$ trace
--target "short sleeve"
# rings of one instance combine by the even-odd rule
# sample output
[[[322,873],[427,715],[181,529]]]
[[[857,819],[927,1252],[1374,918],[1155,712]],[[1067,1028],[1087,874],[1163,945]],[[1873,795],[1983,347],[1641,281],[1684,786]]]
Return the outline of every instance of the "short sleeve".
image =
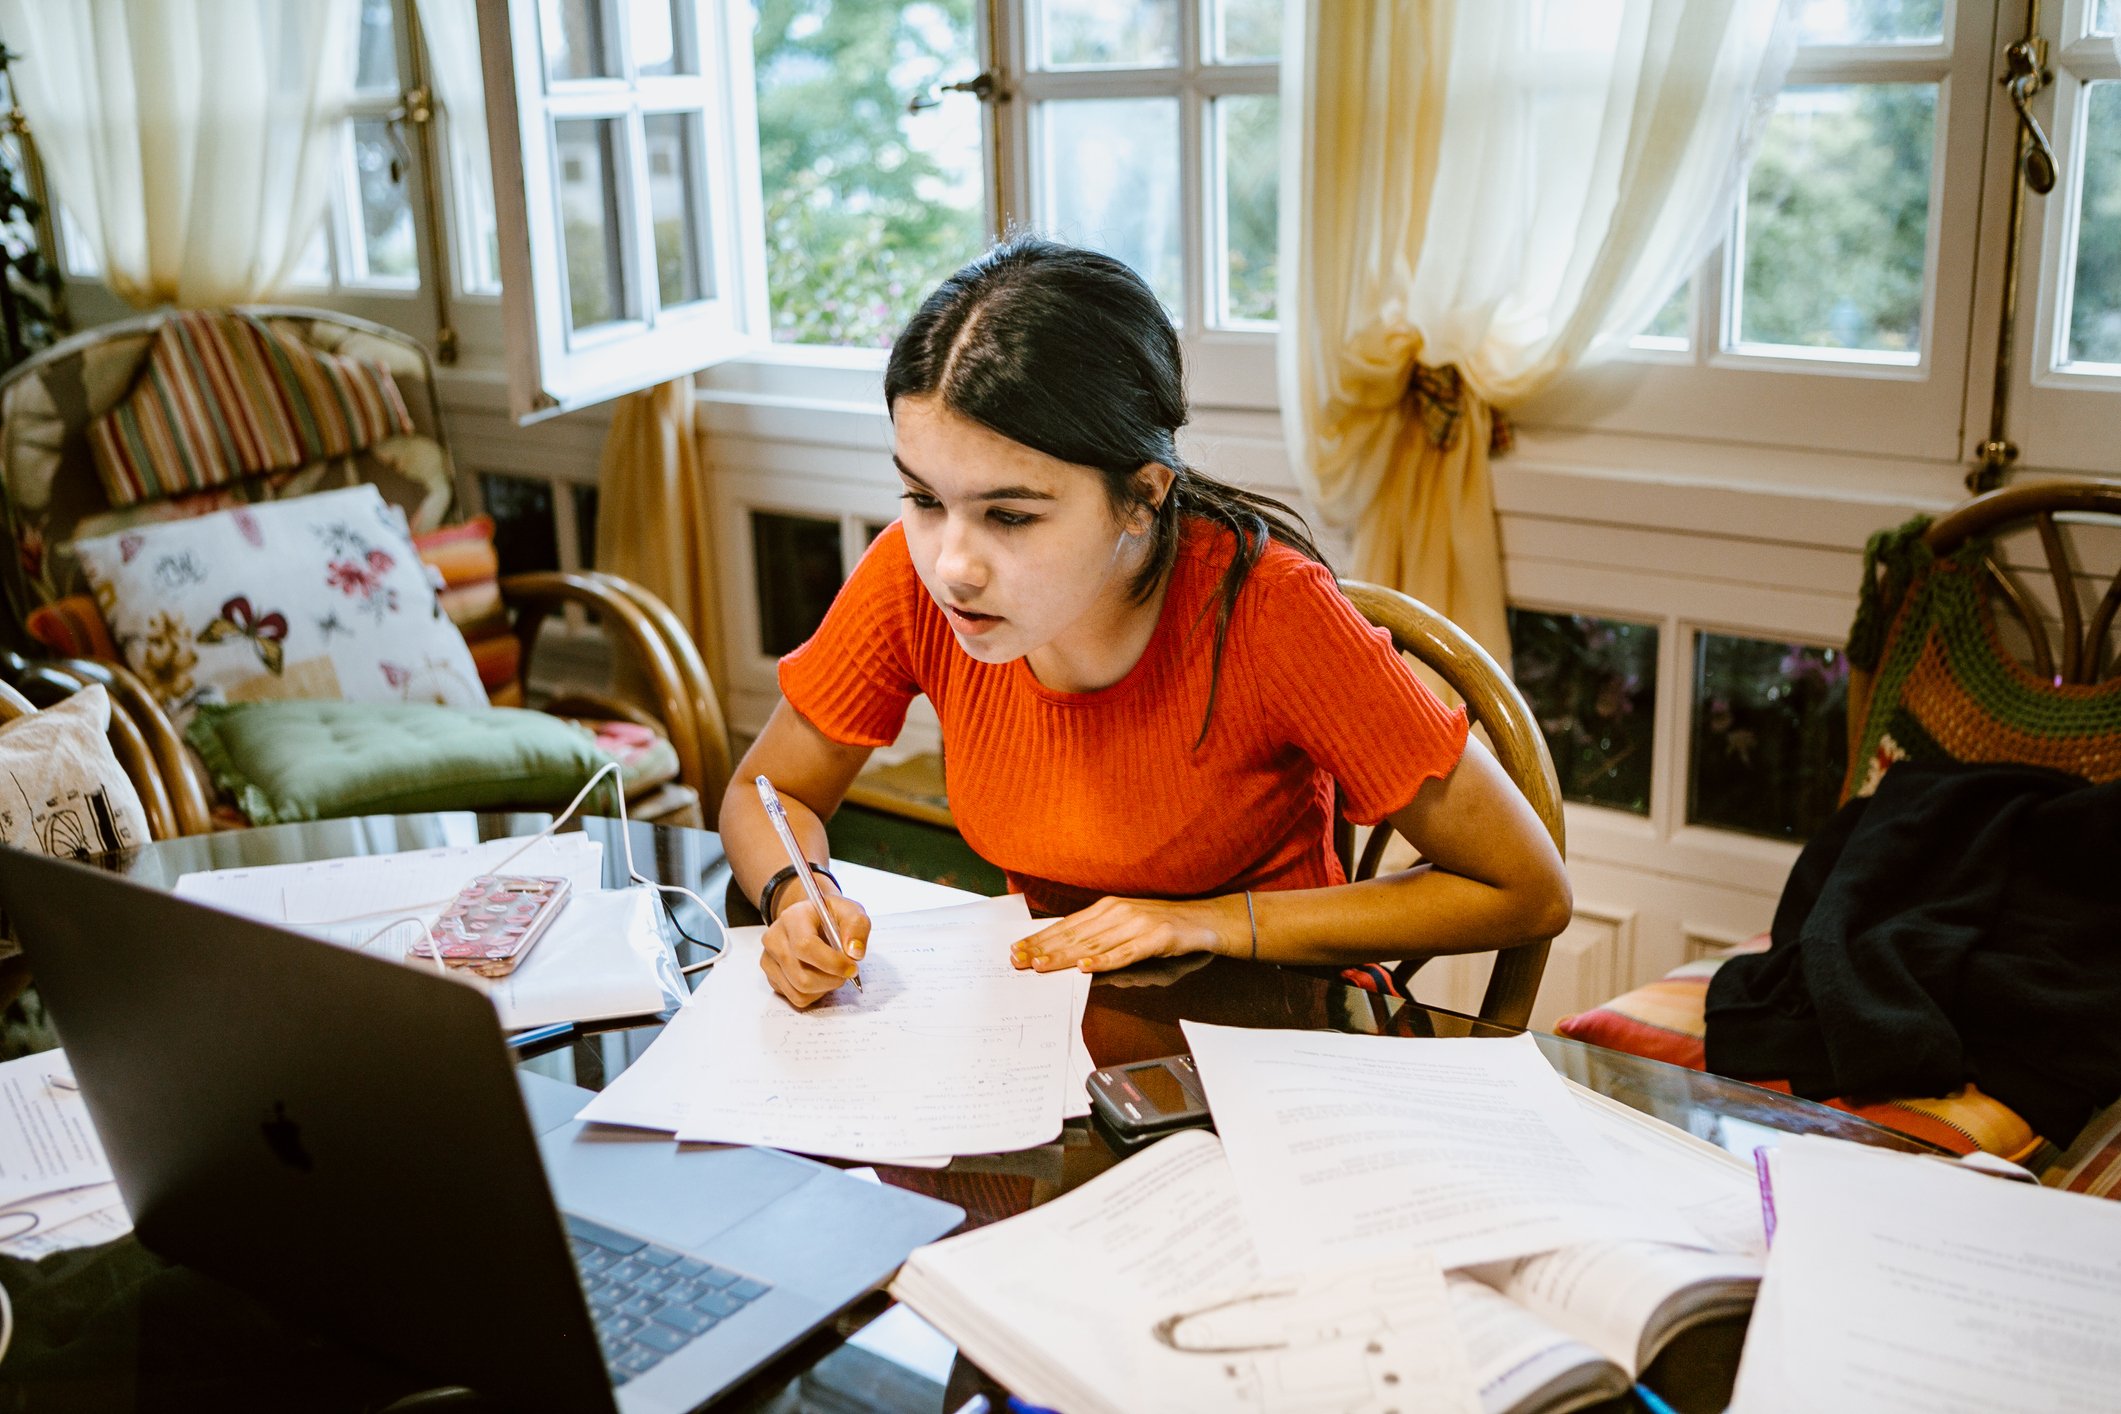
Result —
[[[779,661],[778,678],[782,695],[803,717],[830,739],[851,746],[885,747],[898,739],[910,702],[923,690],[913,664],[911,616],[918,611],[924,592],[912,567],[901,526],[893,524],[874,540],[836,596],[818,630],[805,643]]]
[[[1258,595],[1245,618],[1257,655],[1255,670],[1269,719],[1340,786],[1347,816],[1357,824],[1373,824],[1410,803],[1426,781],[1450,774],[1463,754],[1470,725],[1463,709],[1447,709],[1392,646],[1389,631],[1368,622],[1340,591],[1324,565],[1278,557],[1254,567]]]

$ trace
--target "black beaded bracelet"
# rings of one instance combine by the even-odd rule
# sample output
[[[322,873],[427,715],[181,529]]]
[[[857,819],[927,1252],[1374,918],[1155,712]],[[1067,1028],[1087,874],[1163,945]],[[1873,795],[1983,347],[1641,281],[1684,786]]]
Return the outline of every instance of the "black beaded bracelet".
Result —
[[[771,877],[762,890],[758,902],[758,910],[763,921],[769,925],[774,921],[775,915],[772,904],[782,887],[797,876],[797,870],[792,864],[783,867]],[[831,881],[836,889],[839,887],[836,879],[826,867],[815,863],[810,863],[808,867],[815,873]]]

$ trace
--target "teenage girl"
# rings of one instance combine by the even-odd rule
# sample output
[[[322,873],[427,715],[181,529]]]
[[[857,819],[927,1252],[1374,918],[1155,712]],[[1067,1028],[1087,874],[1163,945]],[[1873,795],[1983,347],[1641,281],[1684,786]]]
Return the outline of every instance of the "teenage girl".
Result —
[[[1187,417],[1178,337],[1156,296],[1127,266],[1098,253],[1018,237],[945,280],[894,343],[884,378],[905,512],[871,544],[813,637],[779,664],[780,704],[736,771],[718,822],[737,881],[769,922],[762,964],[778,993],[800,1008],[830,994],[856,972],[870,930],[867,913],[826,875],[827,821],[873,749],[895,741],[912,698],[926,693],[940,718],[952,811],[965,839],[1055,924],[1016,945],[1017,967],[1109,970],[1147,958],[1199,951],[1288,963],[1341,964],[1484,950],[1553,937],[1571,916],[1563,863],[1536,814],[1457,711],[1446,710],[1344,597],[1293,510],[1188,468],[1174,442]],[[1390,819],[1427,863],[1368,881],[1347,883],[1332,848],[1333,783],[1358,824]],[[846,951],[831,947],[764,813],[752,781],[762,773],[776,786]]]

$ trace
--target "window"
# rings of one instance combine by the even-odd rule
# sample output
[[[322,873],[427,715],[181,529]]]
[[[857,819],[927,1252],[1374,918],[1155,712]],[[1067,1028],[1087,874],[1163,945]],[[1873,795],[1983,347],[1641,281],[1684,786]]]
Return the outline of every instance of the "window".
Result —
[[[585,405],[694,369],[744,348],[757,317],[746,280],[760,261],[754,203],[744,200],[757,154],[751,111],[730,86],[733,0],[511,0],[479,8],[491,137],[502,293],[514,412],[523,420]]]
[[[2019,444],[2021,464],[2110,474],[2113,469],[2113,427],[2121,409],[2121,62],[2114,36],[2116,12],[2111,0],[2079,2],[2046,17],[2054,84],[2035,101],[2059,159],[2060,177],[2051,194],[2028,198],[2023,261],[2031,274],[2022,282],[2010,435]]]
[[[1529,423],[1713,436],[1720,439],[1953,460],[1961,454],[1960,424],[1969,364],[1977,240],[1983,212],[1980,165],[1997,26],[1996,7],[1942,0],[1790,0],[1786,14],[1797,45],[1793,66],[1764,129],[1729,235],[1635,343],[1642,360],[1585,370],[1523,417]]]
[[[1691,749],[1688,777],[1688,822],[1778,838],[1803,840],[1823,825],[1836,808],[1846,764],[1848,660],[1840,650],[1703,632],[1696,634]]]
[[[1555,765],[1565,799],[1645,815],[1650,812],[1659,636],[1658,626],[1577,614],[1550,613],[1512,608],[1508,613],[1515,682],[1534,712]]]

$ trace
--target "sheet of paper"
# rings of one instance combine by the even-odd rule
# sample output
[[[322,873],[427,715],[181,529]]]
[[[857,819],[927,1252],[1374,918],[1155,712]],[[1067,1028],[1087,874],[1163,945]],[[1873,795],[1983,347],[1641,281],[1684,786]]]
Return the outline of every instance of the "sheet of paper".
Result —
[[[1190,1130],[1162,1141],[1086,1185],[1028,1213],[916,1251],[892,1289],[994,1375],[1035,1404],[1162,1414],[1168,1411],[1432,1410],[1468,1414],[1480,1407],[1436,1264],[1427,1256],[1289,1281],[1264,1283],[1228,1167],[1213,1134]]]
[[[775,995],[750,948],[734,937],[693,1003],[710,1018],[704,1043],[706,1083],[691,1096],[677,1136],[683,1140],[749,1143],[874,1162],[912,1153],[974,1154],[1016,1150],[1048,1142],[1058,1135],[1069,1070],[1074,983],[1065,975],[1020,972],[1010,966],[1008,943],[1042,925],[1030,919],[1019,896],[876,920],[862,966],[865,989],[846,988],[800,1012]]]
[[[2121,1376],[2121,1203],[2004,1181],[1937,1162],[1806,1136],[1781,1146],[1770,1158],[1777,1227],[1732,1406],[1734,1411],[1971,1411],[2033,1409],[2068,1414],[2112,1410]]]
[[[1183,1025],[1268,1271],[1283,1273],[1432,1249],[1446,1269],[1519,1257],[1583,1242],[1637,1237],[1699,1246],[1702,1239],[1682,1220],[1646,1207],[1529,1035],[1504,1039],[1416,1039],[1210,1026],[1188,1021]]]
[[[33,1261],[60,1251],[103,1243],[130,1232],[133,1224],[113,1181],[17,1202],[0,1210],[0,1253],[23,1260]]]
[[[602,844],[580,833],[562,833],[529,844],[530,836],[388,854],[355,856],[311,862],[207,871],[180,876],[173,890],[178,896],[272,922],[293,926],[329,925],[370,920],[369,932],[393,912],[435,916],[470,879],[504,866],[511,873],[557,875],[569,878],[577,892],[602,886]]]
[[[1447,1292],[1485,1414],[1504,1414],[1521,1406],[1573,1408],[1589,1399],[1554,1405],[1544,1398],[1533,1405],[1534,1397],[1565,1380],[1594,1397],[1613,1398],[1625,1393],[1630,1382],[1624,1373],[1588,1346],[1545,1323],[1479,1280],[1456,1272],[1447,1278]]]
[[[1764,1257],[1767,1250],[1757,1173],[1753,1165],[1711,1143],[1571,1081],[1565,1082],[1597,1133],[1614,1150],[1629,1179],[1651,1193],[1654,1205],[1681,1215],[1715,1251]]]
[[[0,1065],[0,1206],[83,1186],[108,1183],[113,1176],[80,1092],[74,1088],[70,1064],[62,1051],[52,1050],[18,1058]]]

